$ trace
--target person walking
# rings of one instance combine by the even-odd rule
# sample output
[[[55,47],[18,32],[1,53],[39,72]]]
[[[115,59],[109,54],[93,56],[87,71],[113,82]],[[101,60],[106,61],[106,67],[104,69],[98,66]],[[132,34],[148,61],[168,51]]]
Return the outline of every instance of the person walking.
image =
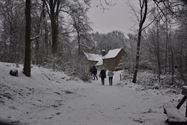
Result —
[[[113,83],[112,80],[113,82],[113,77],[114,73],[113,72],[109,70],[108,72],[109,84],[111,87]]]
[[[104,68],[100,71],[99,77],[100,75],[102,85],[104,85],[106,76],[106,72]]]
[[[93,78],[94,80],[98,80],[97,73],[97,69],[94,65],[92,68],[93,72]]]
[[[93,67],[90,67],[89,72],[89,77],[90,75],[92,79],[93,77]]]

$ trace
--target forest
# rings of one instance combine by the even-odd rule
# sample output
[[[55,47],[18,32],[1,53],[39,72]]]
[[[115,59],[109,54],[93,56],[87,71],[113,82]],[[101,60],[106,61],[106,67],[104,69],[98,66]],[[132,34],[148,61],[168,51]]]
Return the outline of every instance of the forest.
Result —
[[[174,84],[176,80],[180,80],[181,84],[186,83],[187,67],[187,39],[186,35],[187,31],[187,15],[186,11],[187,7],[184,1],[179,1],[169,0],[165,1],[159,0],[139,0],[139,8],[131,7],[132,11],[137,19],[137,29],[134,30],[134,33],[124,34],[120,31],[112,31],[106,34],[98,32],[94,33],[91,26],[91,20],[88,19],[87,13],[91,6],[91,0],[29,0],[23,1],[25,0],[0,0],[0,20],[1,24],[0,37],[0,61],[20,64],[24,64],[23,72],[27,76],[31,76],[31,64],[56,69],[54,70],[70,71],[75,75],[79,77],[84,75],[84,67],[80,65],[83,61],[81,59],[83,55],[83,51],[101,53],[102,48],[106,50],[122,47],[120,48],[125,48],[127,54],[124,69],[128,69],[129,73],[133,74],[133,82],[136,83],[138,70],[150,70],[157,74],[157,77],[159,81],[162,74],[167,74],[171,79],[170,83]],[[98,6],[103,9],[107,6],[113,7],[110,4],[111,1],[98,1]]]
[[[182,104],[187,100],[187,0],[127,0],[132,16],[136,19],[136,24],[131,32],[125,33],[117,29],[104,33],[95,30],[93,21],[89,17],[89,12],[93,6],[93,1],[96,2],[96,8],[104,12],[116,6],[119,0],[17,0],[0,0],[0,125],[187,125],[187,106]],[[124,13],[121,11],[114,14]]]

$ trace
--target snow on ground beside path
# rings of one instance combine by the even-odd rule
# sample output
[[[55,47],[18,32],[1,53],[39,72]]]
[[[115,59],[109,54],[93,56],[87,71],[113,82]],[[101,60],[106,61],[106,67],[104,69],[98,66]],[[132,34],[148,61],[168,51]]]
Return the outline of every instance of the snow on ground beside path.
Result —
[[[25,77],[22,73],[22,67],[18,68],[19,72],[19,77],[10,76],[9,71],[14,67],[13,64],[4,63],[0,63],[0,108],[0,117],[3,119],[9,119],[15,121],[19,120],[27,122],[31,120],[31,122],[34,117],[37,118],[41,116],[37,116],[38,115],[42,115],[43,111],[47,109],[49,110],[47,111],[54,110],[64,104],[62,103],[66,100],[67,96],[67,95],[71,97],[74,93],[78,87],[76,87],[76,86],[79,81],[80,80],[71,80],[71,77],[69,77],[62,73],[57,72],[53,72],[52,70],[36,67],[32,67],[32,74],[31,78],[27,77]],[[76,95],[74,98],[79,95]],[[45,117],[46,116],[42,116],[41,117]]]
[[[85,83],[75,78],[70,77],[61,72],[55,72],[49,69],[34,67],[32,69],[32,78],[25,77],[22,73],[22,67],[19,68],[19,77],[14,77],[9,75],[9,70],[13,67],[12,64],[4,63],[0,63],[0,117],[4,119],[8,119],[12,121],[19,121],[24,124],[29,125],[99,125],[141,125],[146,124],[148,125],[163,124],[166,117],[163,113],[162,104],[170,102],[176,103],[182,96],[169,93],[167,90],[151,90],[151,89],[142,91],[140,85],[135,85],[126,80],[122,81],[119,80],[119,76],[120,72],[115,72],[114,79],[114,85],[109,87],[107,78],[105,81],[105,86],[101,86],[100,80],[94,80],[90,83]]]

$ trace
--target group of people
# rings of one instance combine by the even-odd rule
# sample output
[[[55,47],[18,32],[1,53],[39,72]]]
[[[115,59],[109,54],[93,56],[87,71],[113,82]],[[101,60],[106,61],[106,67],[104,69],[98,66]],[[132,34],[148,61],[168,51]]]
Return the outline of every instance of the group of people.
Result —
[[[93,79],[94,80],[98,80],[97,73],[97,68],[94,66],[93,65],[90,69],[90,73]],[[101,79],[101,84],[104,85],[105,83],[106,74],[106,70],[103,68],[102,68],[99,74],[99,76]],[[114,74],[113,71],[109,70],[108,73],[109,85],[112,86],[113,82],[113,78]]]
[[[93,80],[98,80],[97,73],[97,68],[94,66],[92,66],[89,71],[91,76],[92,76]]]

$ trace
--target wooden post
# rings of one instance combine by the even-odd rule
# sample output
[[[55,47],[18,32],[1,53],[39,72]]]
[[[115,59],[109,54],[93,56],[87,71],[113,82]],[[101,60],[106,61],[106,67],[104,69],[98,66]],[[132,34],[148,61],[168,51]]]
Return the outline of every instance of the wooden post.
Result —
[[[187,100],[186,103],[186,112],[185,116],[187,117]]]
[[[179,109],[180,109],[180,108],[183,104],[187,98],[186,96],[184,96],[177,106],[176,108]]]
[[[184,98],[184,101],[186,100],[186,114],[185,115],[187,118],[187,102],[186,98],[187,100],[187,86],[183,86],[182,91],[182,93],[184,96],[182,100],[181,102],[182,102]],[[179,105],[178,104],[178,106],[179,106]],[[183,103],[184,103],[184,102],[183,102]]]

